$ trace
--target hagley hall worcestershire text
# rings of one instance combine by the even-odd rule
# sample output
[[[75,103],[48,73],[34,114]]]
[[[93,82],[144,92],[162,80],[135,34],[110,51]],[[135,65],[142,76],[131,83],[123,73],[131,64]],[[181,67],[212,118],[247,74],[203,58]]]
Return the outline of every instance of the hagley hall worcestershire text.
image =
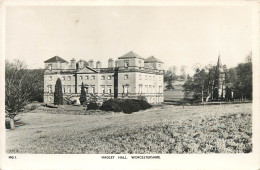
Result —
[[[73,58],[70,63],[58,56],[53,57],[45,61],[44,86],[44,103],[53,103],[54,98],[53,95],[55,88],[56,81],[59,77],[62,82],[63,99],[70,98],[78,101],[80,96],[82,81],[88,97],[96,97],[102,101],[112,98],[127,98],[136,99],[145,97],[149,103],[161,103],[164,101],[163,88],[163,75],[164,73],[161,61],[152,56],[146,59],[131,51],[130,52],[120,57],[115,62],[111,57],[108,61],[108,68],[102,68],[102,63],[99,61],[96,62],[96,66],[95,68],[93,59],[88,61],[82,60],[77,61]]]

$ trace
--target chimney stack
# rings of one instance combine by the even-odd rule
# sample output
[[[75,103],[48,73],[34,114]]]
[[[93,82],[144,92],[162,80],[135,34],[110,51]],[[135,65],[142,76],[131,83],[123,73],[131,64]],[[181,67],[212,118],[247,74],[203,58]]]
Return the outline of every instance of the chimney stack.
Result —
[[[91,60],[89,60],[89,66],[90,68],[94,68],[94,62],[91,58]]]
[[[72,58],[71,61],[71,69],[76,69],[76,62],[75,58]]]
[[[117,59],[115,62],[115,67],[119,67],[119,61]]]
[[[114,60],[111,58],[109,58],[108,63],[108,68],[113,68],[114,66]]]
[[[100,61],[97,61],[96,64],[96,68],[101,68],[102,66]]]

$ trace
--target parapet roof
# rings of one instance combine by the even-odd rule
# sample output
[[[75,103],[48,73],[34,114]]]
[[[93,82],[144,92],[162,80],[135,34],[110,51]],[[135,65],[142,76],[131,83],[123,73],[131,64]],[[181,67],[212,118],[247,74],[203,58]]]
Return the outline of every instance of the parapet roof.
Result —
[[[163,62],[153,56],[148,57],[147,60],[146,58],[144,62],[147,63],[155,62],[162,63],[163,63]]]
[[[131,51],[126,54],[118,58],[119,59],[124,59],[131,58],[135,58],[144,59],[144,58],[137,54],[132,51]]]
[[[43,62],[46,63],[53,63],[58,62],[65,63],[69,63],[67,61],[58,56],[55,56]]]

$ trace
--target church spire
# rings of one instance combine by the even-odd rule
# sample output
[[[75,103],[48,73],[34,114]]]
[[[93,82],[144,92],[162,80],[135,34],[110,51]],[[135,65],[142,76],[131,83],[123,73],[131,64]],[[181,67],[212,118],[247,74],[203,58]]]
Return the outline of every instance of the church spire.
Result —
[[[222,65],[220,55],[220,53],[218,57],[217,67],[220,68]]]

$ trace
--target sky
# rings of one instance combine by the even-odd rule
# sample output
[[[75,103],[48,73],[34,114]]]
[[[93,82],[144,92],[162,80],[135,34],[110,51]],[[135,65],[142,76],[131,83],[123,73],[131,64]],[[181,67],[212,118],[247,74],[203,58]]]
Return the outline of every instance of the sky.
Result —
[[[174,65],[179,68],[183,65],[187,67],[187,72],[191,73],[195,65],[204,66],[210,64],[216,64],[219,54],[223,64],[226,64],[228,68],[233,67],[242,62],[252,49],[252,14],[250,6],[137,6],[133,6],[129,7],[125,6],[62,6],[58,7],[52,6],[41,7],[25,6],[10,6],[6,8],[6,38],[5,47],[6,59],[10,60],[19,59],[25,61],[29,68],[43,68],[45,60],[57,55],[68,61],[72,58],[85,60],[94,59],[94,61],[101,60],[103,68],[107,66],[107,60],[110,58],[116,59],[130,51],[133,51],[145,58],[153,55],[160,60],[164,62],[164,70]]]

